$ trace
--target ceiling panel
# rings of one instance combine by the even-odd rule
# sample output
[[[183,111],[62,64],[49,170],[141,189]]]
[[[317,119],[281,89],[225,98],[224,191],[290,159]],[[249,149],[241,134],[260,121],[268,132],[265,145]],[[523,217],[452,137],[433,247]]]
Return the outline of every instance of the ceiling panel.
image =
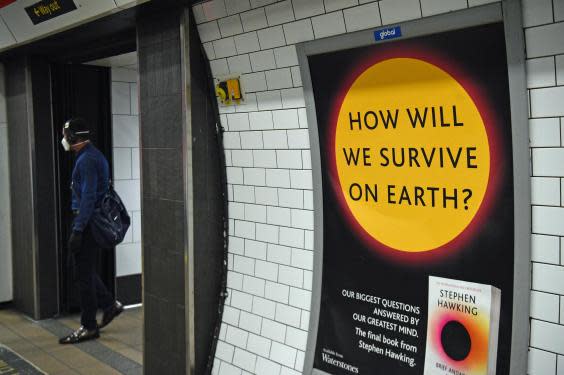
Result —
[[[0,17],[0,49],[3,49],[10,46],[11,45],[15,44],[16,42],[13,36],[2,19]]]
[[[93,65],[111,67],[119,67],[130,68],[137,65],[137,52],[133,52],[110,57],[88,62],[84,64]]]
[[[146,2],[150,0],[115,0],[117,6],[123,9],[138,5]]]

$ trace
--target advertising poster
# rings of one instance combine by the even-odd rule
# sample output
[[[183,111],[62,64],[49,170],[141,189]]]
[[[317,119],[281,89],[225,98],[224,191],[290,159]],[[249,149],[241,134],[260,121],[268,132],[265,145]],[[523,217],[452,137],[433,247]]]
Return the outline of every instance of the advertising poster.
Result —
[[[314,368],[329,374],[423,375],[508,375],[511,349],[514,248],[514,209],[510,111],[506,52],[503,24],[499,23],[386,43],[375,42],[381,37],[376,30],[374,45],[308,56],[319,137],[323,196],[323,263],[320,314],[314,362]]]

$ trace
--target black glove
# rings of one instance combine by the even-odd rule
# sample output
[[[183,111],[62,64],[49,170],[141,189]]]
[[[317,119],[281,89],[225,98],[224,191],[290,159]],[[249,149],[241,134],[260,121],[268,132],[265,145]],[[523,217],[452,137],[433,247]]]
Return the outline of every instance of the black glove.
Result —
[[[73,231],[70,236],[69,240],[68,241],[68,249],[72,252],[74,253],[79,252],[82,246],[82,232],[74,231]]]

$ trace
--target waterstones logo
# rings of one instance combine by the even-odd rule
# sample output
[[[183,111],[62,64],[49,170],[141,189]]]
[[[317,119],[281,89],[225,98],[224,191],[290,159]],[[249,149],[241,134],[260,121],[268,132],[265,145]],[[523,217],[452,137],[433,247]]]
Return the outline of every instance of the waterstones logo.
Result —
[[[325,353],[322,353],[322,360],[327,363],[333,366],[338,367],[345,370],[355,374],[359,373],[358,367],[354,366],[351,365],[340,360],[336,359]]]

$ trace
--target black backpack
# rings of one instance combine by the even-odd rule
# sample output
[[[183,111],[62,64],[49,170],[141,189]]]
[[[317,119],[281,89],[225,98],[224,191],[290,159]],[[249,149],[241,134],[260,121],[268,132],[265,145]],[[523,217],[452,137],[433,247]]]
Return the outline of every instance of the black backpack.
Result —
[[[111,248],[122,242],[131,223],[131,220],[126,208],[118,194],[115,191],[111,183],[108,192],[105,194],[96,207],[90,220],[91,231],[94,238],[100,247],[105,248]]]

